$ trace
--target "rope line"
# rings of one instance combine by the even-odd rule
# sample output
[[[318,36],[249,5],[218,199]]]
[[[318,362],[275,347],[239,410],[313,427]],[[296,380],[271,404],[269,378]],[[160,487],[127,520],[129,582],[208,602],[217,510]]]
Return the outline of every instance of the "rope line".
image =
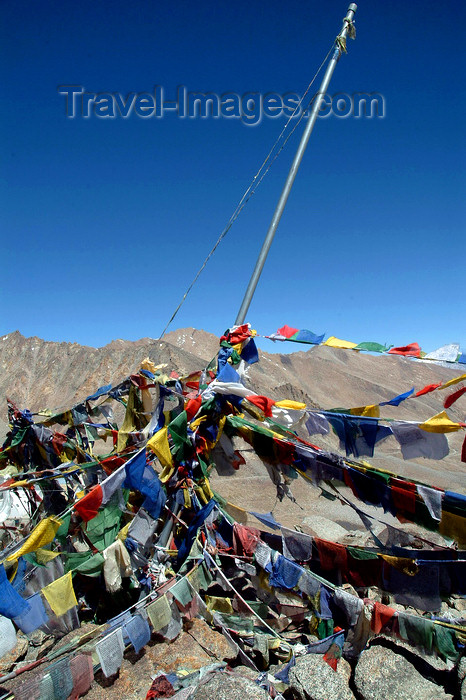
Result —
[[[314,95],[306,107],[302,112],[297,122],[284,141],[279,149],[274,153],[283,137],[291,122],[304,101],[317,77],[325,64],[334,48],[335,42],[332,45],[306,89],[304,93],[261,165],[259,169],[252,179],[248,187],[241,198],[233,213],[222,231],[215,244],[205,259],[183,296],[157,340],[161,340],[170,326],[199,277],[223,239],[227,234],[243,209],[246,205],[283,149],[303,118],[307,109],[312,103],[316,95]],[[268,164],[267,168],[264,167]]]

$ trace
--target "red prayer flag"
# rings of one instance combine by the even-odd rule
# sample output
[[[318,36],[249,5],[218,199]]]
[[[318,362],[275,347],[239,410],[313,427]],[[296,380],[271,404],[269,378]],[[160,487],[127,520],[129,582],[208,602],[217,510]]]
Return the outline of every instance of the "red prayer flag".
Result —
[[[422,389],[413,395],[417,397],[424,395],[433,391],[442,385],[441,381],[440,383],[433,384],[427,385]]]
[[[190,422],[197,413],[201,405],[202,401],[202,397],[198,396],[197,398],[190,399],[187,403],[185,407],[188,422]]]
[[[347,548],[343,545],[323,540],[319,538],[315,538],[314,540],[318,550],[319,558],[321,567],[324,571],[339,570],[340,569],[344,576],[347,571],[347,565],[348,557]]]
[[[288,338],[292,337],[295,333],[297,333],[299,329],[297,329],[287,326],[289,325],[284,325],[283,327],[277,330],[278,334]]]
[[[381,631],[389,622],[395,614],[395,610],[388,606],[382,604],[376,601],[374,603],[372,616],[371,623],[371,629],[378,635]]]
[[[251,395],[245,397],[248,401],[258,407],[263,412],[266,417],[272,417],[272,413],[271,409],[275,402],[267,397],[259,395]]]
[[[85,522],[89,521],[96,516],[103,499],[103,493],[100,484],[98,484],[91,489],[84,497],[80,499],[74,504],[74,508]]]
[[[247,323],[239,326],[235,329],[227,333],[220,338],[220,342],[225,341],[233,345],[241,343],[251,336],[251,332]]]
[[[291,443],[285,442],[276,438],[273,438],[275,455],[277,459],[281,464],[288,465],[293,465],[295,458],[295,447]]]
[[[415,508],[416,498],[415,489],[415,485],[408,482],[404,482],[401,488],[393,485],[394,481],[398,482],[400,480],[392,479],[390,488],[392,501],[397,511],[401,511],[410,514],[415,514]]]
[[[420,347],[417,343],[413,343],[406,346],[397,347],[391,348],[388,352],[388,354],[393,354],[414,357],[420,357],[420,353],[421,351]]]
[[[464,386],[446,398],[445,402],[444,403],[444,408],[448,408],[454,403],[465,393],[466,393],[466,386]]]

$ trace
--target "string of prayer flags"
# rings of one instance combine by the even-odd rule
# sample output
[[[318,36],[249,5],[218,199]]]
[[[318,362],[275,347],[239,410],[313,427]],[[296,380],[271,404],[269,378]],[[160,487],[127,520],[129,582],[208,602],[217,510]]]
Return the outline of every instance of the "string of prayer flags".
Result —
[[[460,346],[456,343],[447,344],[428,353],[423,352],[417,342],[402,346],[384,345],[376,342],[366,341],[357,344],[331,336],[323,343],[324,334],[318,335],[306,329],[299,330],[286,324],[273,334],[262,336],[273,341],[289,341],[317,345],[325,345],[330,347],[375,353],[385,353],[440,363],[444,362],[453,363],[466,363],[466,353],[460,351]]]

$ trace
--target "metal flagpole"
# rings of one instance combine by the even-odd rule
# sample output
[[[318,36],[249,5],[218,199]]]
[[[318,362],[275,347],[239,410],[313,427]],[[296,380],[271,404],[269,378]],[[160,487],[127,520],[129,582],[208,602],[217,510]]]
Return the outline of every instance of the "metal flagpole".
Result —
[[[313,105],[312,110],[289,172],[262,247],[234,324],[239,325],[243,324],[251,302],[275,234],[308,142],[319,112],[322,100],[326,93],[332,76],[341,54],[343,46],[357,8],[356,3],[351,3],[344,19],[342,29],[336,40],[335,48],[331,59],[328,65],[320,87]]]

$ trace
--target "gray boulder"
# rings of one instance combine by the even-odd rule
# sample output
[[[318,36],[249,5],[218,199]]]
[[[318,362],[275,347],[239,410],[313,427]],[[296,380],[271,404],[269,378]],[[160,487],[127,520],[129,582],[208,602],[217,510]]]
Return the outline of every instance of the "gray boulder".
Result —
[[[190,698],[190,700],[265,700],[269,698],[268,693],[250,679],[236,673],[216,673],[204,684],[201,683]]]
[[[452,696],[446,693],[442,687],[424,678],[411,663],[406,660],[404,656],[382,646],[373,646],[363,652],[356,667],[354,681],[362,700],[418,700],[452,700]]]
[[[354,700],[354,695],[350,690],[347,683],[347,674],[335,672],[318,654],[311,654],[297,659],[296,664],[291,670],[289,676],[290,687],[295,697],[301,700]]]
[[[462,657],[459,662],[458,667],[458,676],[460,691],[460,696],[461,700],[466,700],[466,657]]]

